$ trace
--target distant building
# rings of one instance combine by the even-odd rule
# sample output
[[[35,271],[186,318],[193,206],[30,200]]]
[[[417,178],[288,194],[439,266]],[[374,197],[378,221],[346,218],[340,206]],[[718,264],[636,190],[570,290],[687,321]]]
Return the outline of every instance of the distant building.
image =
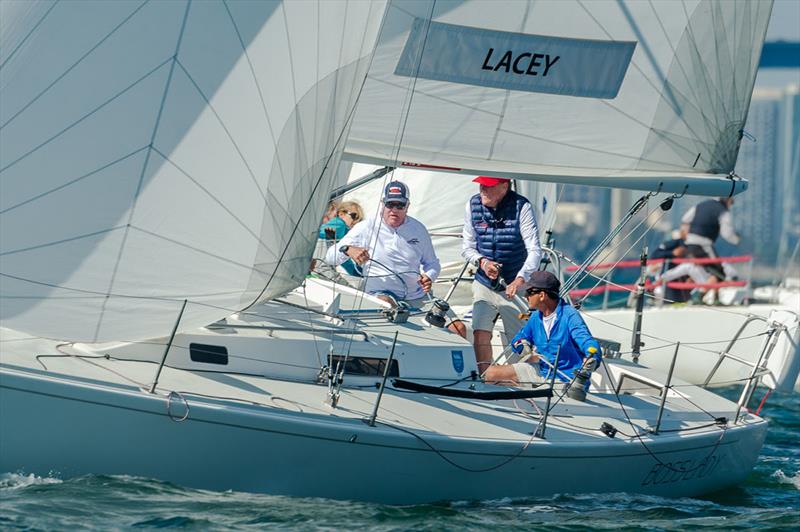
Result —
[[[557,216],[554,228],[557,247],[569,256],[581,261],[591,249],[606,235],[610,218],[611,190],[607,188],[575,185],[560,185],[558,189],[558,199]]]
[[[754,91],[745,131],[756,140],[743,138],[735,173],[749,179],[750,185],[748,191],[737,197],[734,214],[737,230],[743,237],[742,247],[755,255],[757,264],[773,266],[780,260],[779,253],[784,254],[793,247],[798,237],[798,224],[800,220],[800,177],[798,168],[800,145],[800,94],[796,86],[785,89],[758,89]]]
[[[720,254],[752,253],[757,265],[782,270],[800,237],[800,86],[794,85],[782,88],[755,88],[736,167],[737,174],[748,179],[750,183],[748,190],[737,197],[733,211],[736,228],[742,237],[742,243],[736,248],[718,240],[718,248]],[[558,242],[559,247],[566,245],[575,256],[582,257],[597,243],[618,220],[612,220],[611,189],[571,185],[564,185],[559,188],[559,217],[556,223],[556,235],[562,237]],[[673,229],[678,229],[683,212],[706,198],[695,196],[688,196],[678,200],[670,213],[665,216],[663,225],[654,227],[653,235],[644,242],[652,248]],[[635,198],[631,197],[625,205],[626,210]]]

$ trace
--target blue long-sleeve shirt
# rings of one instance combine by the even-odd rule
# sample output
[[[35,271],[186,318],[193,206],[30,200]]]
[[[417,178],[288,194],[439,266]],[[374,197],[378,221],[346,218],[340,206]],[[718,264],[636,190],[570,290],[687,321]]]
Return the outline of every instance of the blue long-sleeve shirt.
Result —
[[[526,324],[514,337],[511,344],[515,352],[519,353],[523,347],[515,345],[519,339],[525,339],[535,346],[540,356],[548,360],[552,365],[555,361],[557,353],[559,353],[558,370],[557,377],[561,380],[566,382],[571,380],[576,372],[582,365],[585,357],[590,356],[589,347],[596,347],[595,357],[599,368],[601,353],[599,342],[593,337],[578,311],[560,298],[556,311],[556,318],[551,330],[549,340],[545,331],[541,311],[534,311]],[[538,362],[541,375],[550,377],[550,366],[542,361]]]

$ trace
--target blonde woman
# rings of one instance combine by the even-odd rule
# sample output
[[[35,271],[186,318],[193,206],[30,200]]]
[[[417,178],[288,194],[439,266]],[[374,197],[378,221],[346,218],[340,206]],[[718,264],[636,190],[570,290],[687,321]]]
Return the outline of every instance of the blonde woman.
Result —
[[[359,203],[352,201],[345,201],[338,205],[335,216],[320,227],[319,238],[330,240],[339,240],[357,223],[363,219],[363,211]]]
[[[338,241],[357,223],[363,220],[363,211],[359,203],[352,201],[346,201],[338,204],[335,217],[331,219],[320,227],[319,234],[319,238],[329,241]],[[361,276],[361,271],[351,259],[342,264],[342,268],[350,275]]]

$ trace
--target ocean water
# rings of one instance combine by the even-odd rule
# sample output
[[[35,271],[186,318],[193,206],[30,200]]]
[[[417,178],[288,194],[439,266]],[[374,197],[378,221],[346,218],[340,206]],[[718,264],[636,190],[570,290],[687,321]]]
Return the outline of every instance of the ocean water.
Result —
[[[397,506],[319,499],[302,499],[233,492],[214,492],[190,489],[151,479],[125,476],[86,476],[72,479],[44,478],[16,473],[0,473],[0,530],[129,529],[169,528],[211,530],[287,529],[292,530],[340,530],[362,528],[377,530],[480,530],[494,528],[517,530],[545,529],[550,530],[671,530],[724,529],[799,530],[800,523],[800,396],[772,394],[761,414],[772,422],[766,442],[754,471],[743,485],[701,498],[666,498],[628,494],[576,495],[479,501],[463,501],[407,506]],[[736,397],[738,389],[721,391],[727,397]]]

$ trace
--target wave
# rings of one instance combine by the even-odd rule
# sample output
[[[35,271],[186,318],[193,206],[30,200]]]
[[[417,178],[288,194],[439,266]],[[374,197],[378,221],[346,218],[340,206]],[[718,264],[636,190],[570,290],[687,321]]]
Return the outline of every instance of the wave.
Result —
[[[2,473],[0,476],[0,490],[11,490],[22,489],[30,486],[39,485],[59,484],[63,482],[61,479],[52,477],[42,477],[32,474],[26,475],[22,473]]]
[[[793,485],[796,489],[800,490],[800,471],[796,472],[793,476],[787,476],[781,469],[777,469],[771,476],[783,484],[788,484]]]

